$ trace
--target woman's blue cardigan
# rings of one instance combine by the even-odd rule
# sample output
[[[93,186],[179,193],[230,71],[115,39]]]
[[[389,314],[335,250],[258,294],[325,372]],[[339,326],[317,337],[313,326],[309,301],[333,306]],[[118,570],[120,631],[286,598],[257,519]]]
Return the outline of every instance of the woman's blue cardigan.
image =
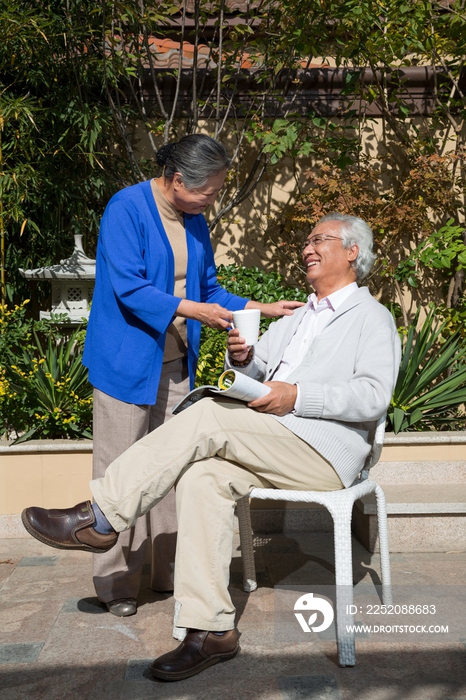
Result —
[[[97,249],[96,280],[84,351],[83,363],[89,368],[89,380],[95,388],[126,403],[155,405],[161,373],[166,331],[181,300],[174,296],[174,262],[173,253],[160,218],[151,189],[150,180],[126,188],[114,195],[107,206],[102,219]],[[217,282],[214,258],[207,225],[202,215],[185,215],[185,221],[188,256],[186,290],[186,299],[198,302],[217,303],[231,310],[243,309],[248,300],[226,292]],[[201,323],[188,318],[187,325],[189,378],[193,387],[200,340]]]

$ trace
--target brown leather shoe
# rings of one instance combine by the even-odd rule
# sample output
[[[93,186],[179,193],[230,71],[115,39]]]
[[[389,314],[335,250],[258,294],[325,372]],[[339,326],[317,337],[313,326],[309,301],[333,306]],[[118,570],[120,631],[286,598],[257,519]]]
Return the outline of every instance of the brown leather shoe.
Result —
[[[22,522],[27,531],[38,540],[52,547],[62,549],[73,549],[97,553],[106,552],[114,546],[118,539],[118,533],[104,534],[99,533],[94,529],[95,517],[89,500],[67,509],[45,509],[37,507],[26,508],[22,514]]]
[[[226,631],[224,635],[220,636],[208,631],[196,630],[189,630],[182,644],[174,650],[156,659],[150,667],[150,673],[156,678],[168,681],[174,681],[186,679],[197,674],[212,665],[233,658],[237,654],[240,648],[238,642],[239,636],[237,630]]]

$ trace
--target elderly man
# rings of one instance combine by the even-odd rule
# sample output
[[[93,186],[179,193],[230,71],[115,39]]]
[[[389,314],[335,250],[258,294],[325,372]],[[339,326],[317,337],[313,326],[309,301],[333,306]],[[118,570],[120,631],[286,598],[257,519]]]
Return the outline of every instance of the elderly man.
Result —
[[[309,283],[315,290],[304,307],[272,324],[254,348],[245,346],[236,329],[229,332],[226,364],[268,384],[272,390],[266,396],[247,404],[219,397],[202,399],[135,444],[108,467],[104,478],[90,482],[95,504],[87,502],[65,510],[25,509],[22,522],[32,535],[53,547],[102,552],[114,546],[119,532],[128,529],[175,485],[179,531],[175,567],[175,599],[182,605],[177,623],[189,631],[179,648],[153,661],[151,675],[166,680],[183,680],[218,662],[233,658],[239,650],[234,608],[228,590],[235,502],[255,487],[314,490],[335,490],[348,487],[359,473],[370,450],[367,434],[388,407],[396,379],[400,356],[400,342],[391,314],[357,283],[369,272],[374,260],[371,229],[360,219],[333,213],[320,220],[305,243],[302,255]]]

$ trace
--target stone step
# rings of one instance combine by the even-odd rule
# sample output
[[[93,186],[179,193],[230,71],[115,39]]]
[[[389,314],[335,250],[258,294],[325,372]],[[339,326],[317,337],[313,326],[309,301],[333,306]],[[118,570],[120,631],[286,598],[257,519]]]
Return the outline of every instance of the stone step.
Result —
[[[388,485],[383,488],[386,496],[390,552],[459,551],[466,550],[466,483],[453,484],[418,484]],[[274,509],[272,501],[268,501],[265,508],[251,508],[252,525],[255,532],[331,532],[333,528],[332,518],[326,509],[316,504],[306,504],[286,503],[284,507]],[[375,495],[371,494],[356,502],[353,514],[353,526],[354,534],[369,551],[378,551],[377,526]]]
[[[371,470],[371,477],[383,487],[389,484],[421,484],[466,483],[466,431],[450,431],[440,432],[429,431],[417,433],[386,433],[380,462]]]
[[[466,550],[466,483],[457,484],[422,484],[388,485],[383,487],[386,496],[389,542],[390,552],[423,552],[462,551]],[[356,503],[353,513],[353,528],[357,537],[369,551],[378,551],[378,535],[375,496],[371,494]]]
[[[420,484],[386,485],[382,486],[386,498],[388,515],[397,514],[409,515],[414,514],[446,514],[459,513],[466,514],[466,483],[450,484]],[[365,514],[372,515],[376,513],[376,494],[369,494],[356,502],[356,506]]]
[[[370,477],[384,488],[389,485],[418,485],[432,484],[441,485],[445,483],[462,484],[466,485],[466,460],[442,461],[432,459],[424,461],[381,461],[370,471]]]

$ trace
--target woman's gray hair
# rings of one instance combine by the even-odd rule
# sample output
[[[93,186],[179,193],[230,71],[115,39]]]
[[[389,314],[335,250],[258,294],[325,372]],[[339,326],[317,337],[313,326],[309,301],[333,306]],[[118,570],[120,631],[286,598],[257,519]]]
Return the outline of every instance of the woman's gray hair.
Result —
[[[320,219],[318,223],[333,221],[337,221],[341,222],[340,231],[344,248],[349,248],[355,244],[358,246],[359,250],[356,260],[352,262],[352,266],[355,271],[358,281],[363,279],[370,271],[375,261],[376,256],[373,252],[373,232],[369,225],[363,220],[354,216],[344,215],[337,212],[333,212]]]
[[[177,172],[181,174],[185,187],[189,190],[197,189],[205,185],[209,178],[216,175],[230,167],[231,162],[223,145],[209,136],[201,134],[193,134],[181,138],[178,142],[163,146],[157,151],[156,158],[157,164],[163,168],[163,175],[171,180]]]

